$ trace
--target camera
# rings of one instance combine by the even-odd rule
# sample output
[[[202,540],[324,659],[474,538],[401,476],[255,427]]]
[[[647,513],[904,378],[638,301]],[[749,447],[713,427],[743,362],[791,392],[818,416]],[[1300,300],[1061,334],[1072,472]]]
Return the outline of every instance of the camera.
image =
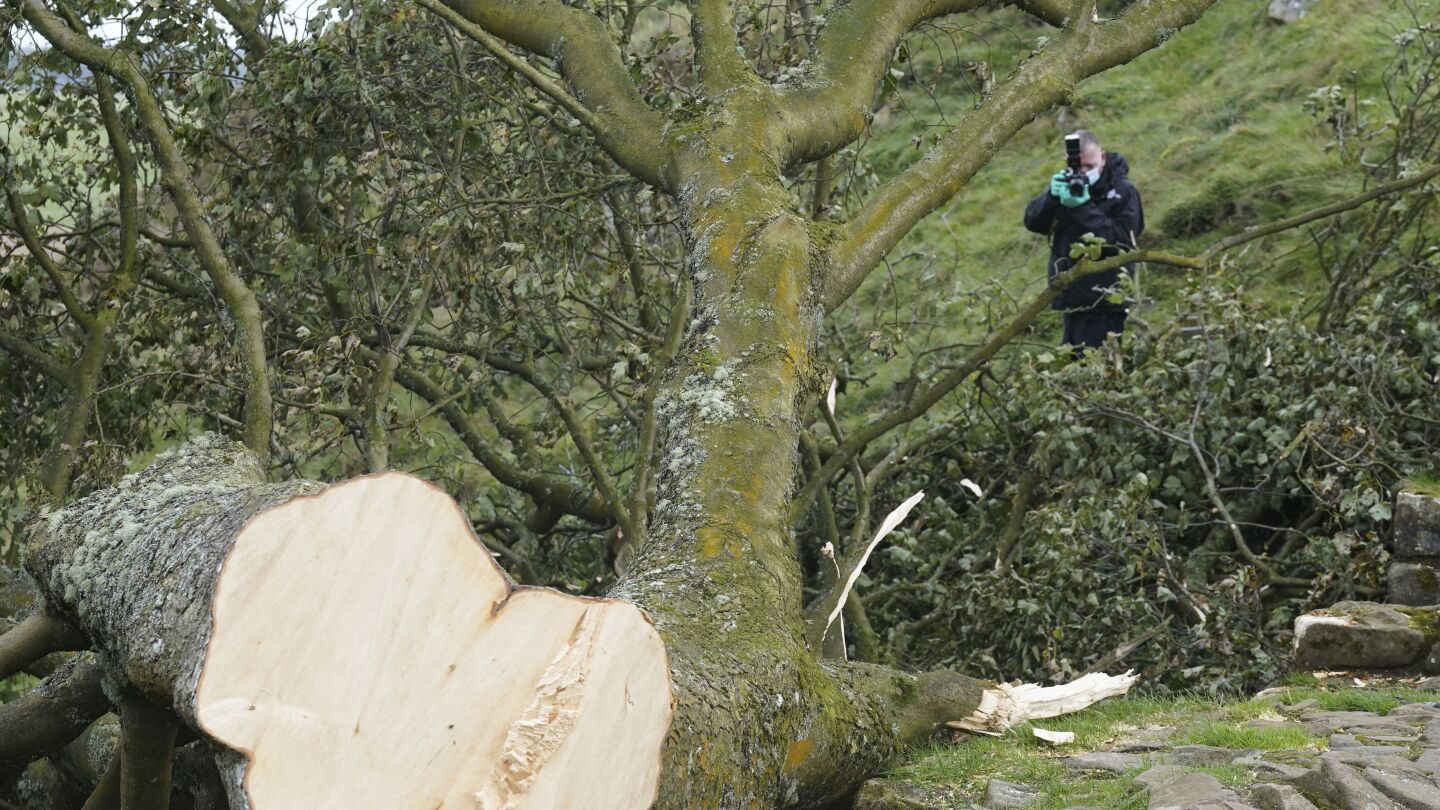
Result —
[[[1079,135],[1066,135],[1065,142],[1067,169],[1063,178],[1071,195],[1077,197],[1083,194],[1088,184],[1088,180],[1084,172],[1081,168],[1081,148]]]

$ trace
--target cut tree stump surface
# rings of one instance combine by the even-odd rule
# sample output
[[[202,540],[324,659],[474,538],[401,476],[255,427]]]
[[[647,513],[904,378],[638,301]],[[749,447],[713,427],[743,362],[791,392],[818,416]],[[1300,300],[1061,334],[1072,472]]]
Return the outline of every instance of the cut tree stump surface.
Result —
[[[671,708],[664,647],[647,618],[633,605],[511,585],[476,539],[452,499],[435,487],[408,475],[390,474],[351,481],[258,514],[238,535],[217,582],[212,635],[196,695],[196,715],[202,729],[227,746],[250,754],[245,786],[254,808],[452,808],[645,807],[654,800]]]

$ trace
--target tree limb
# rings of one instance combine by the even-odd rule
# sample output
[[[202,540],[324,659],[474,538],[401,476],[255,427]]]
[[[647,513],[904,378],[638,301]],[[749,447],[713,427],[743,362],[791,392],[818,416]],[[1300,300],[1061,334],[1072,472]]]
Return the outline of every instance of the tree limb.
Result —
[[[1072,270],[1056,276],[1002,328],[990,334],[986,341],[974,350],[956,367],[938,381],[912,397],[905,406],[880,419],[871,421],[852,434],[830,455],[819,473],[808,480],[792,504],[792,518],[799,519],[809,507],[819,489],[835,476],[852,455],[862,450],[872,441],[891,430],[920,416],[997,354],[999,350],[1024,331],[1068,285],[1082,278],[1122,267],[1133,262],[1144,261],[1202,269],[1206,265],[1200,260],[1159,251],[1142,250],[1125,253],[1096,262],[1083,261]]]
[[[452,401],[441,408],[441,413],[457,436],[481,465],[503,485],[524,492],[540,503],[548,505],[596,524],[606,525],[613,522],[614,518],[605,499],[599,495],[583,491],[570,482],[513,464],[491,446],[485,433],[458,404]],[[427,376],[401,365],[396,371],[396,381],[430,403],[439,403],[447,398],[445,390]]]
[[[918,24],[936,17],[982,7],[984,0],[855,0],[830,10],[824,27],[817,36],[811,67],[802,81],[780,90],[778,107],[783,117],[779,130],[786,148],[781,155],[781,165],[814,161],[832,153],[857,139],[863,132],[886,71],[902,38]]]
[[[121,735],[119,753],[121,762],[120,791],[120,810],[167,810],[170,802],[174,745],[179,725],[178,719],[165,710],[136,695],[127,693],[120,700]]]
[[[734,27],[731,0],[691,0],[691,32],[701,83],[707,95],[718,95],[734,87],[746,78],[754,75],[740,50],[740,46]]]
[[[39,686],[16,699],[0,706],[0,783],[6,782],[31,762],[60,749],[73,740],[98,718],[109,710],[110,704],[101,687],[102,670],[93,655],[87,654],[70,659]]]
[[[42,612],[36,612],[0,636],[0,680],[10,677],[35,662],[54,652],[83,650],[89,646],[84,636],[63,620]]]
[[[24,340],[7,332],[0,331],[0,348],[34,366],[56,381],[69,385],[71,381],[71,375],[69,369],[55,357]]]
[[[557,59],[559,71],[574,92],[574,105],[566,101],[570,94],[556,95],[553,81],[537,87],[563,105],[595,133],[599,143],[619,164],[643,181],[664,191],[672,191],[671,158],[661,137],[663,119],[645,103],[631,80],[619,48],[611,38],[607,25],[593,13],[553,0],[443,0],[445,6],[483,30],[460,26],[453,15],[444,15],[431,0],[418,0],[424,7],[440,14],[534,84],[540,74],[504,52],[492,38],[497,37],[534,54]],[[475,35],[486,32],[494,37],[486,40]],[[582,117],[575,108],[591,113]]]

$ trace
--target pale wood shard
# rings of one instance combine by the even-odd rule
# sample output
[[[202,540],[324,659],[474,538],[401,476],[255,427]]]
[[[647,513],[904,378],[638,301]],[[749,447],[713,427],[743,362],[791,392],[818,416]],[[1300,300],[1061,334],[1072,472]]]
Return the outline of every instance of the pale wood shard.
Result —
[[[1113,677],[1102,673],[1092,673],[1069,683],[1050,687],[1043,687],[1037,684],[1000,684],[985,690],[977,707],[964,719],[945,723],[948,728],[998,737],[1009,729],[1031,720],[1054,717],[1079,711],[1103,699],[1125,694],[1138,678],[1131,670]]]
[[[657,798],[662,747],[673,711],[666,651],[648,618],[632,604],[513,586],[475,538],[454,500],[418,478],[392,473],[352,480],[259,513],[238,533],[216,582],[212,630],[194,699],[199,728],[249,759],[235,787],[251,809],[410,810],[553,808],[645,808]]]
[[[825,633],[843,610],[848,594],[853,587],[875,547],[902,522],[912,509],[924,496],[924,491],[919,491],[889,513],[851,570],[826,621]]]
[[[1036,738],[1054,745],[1061,745],[1075,742],[1075,733],[1067,731],[1053,731],[1036,727],[1032,727],[1032,733]]]

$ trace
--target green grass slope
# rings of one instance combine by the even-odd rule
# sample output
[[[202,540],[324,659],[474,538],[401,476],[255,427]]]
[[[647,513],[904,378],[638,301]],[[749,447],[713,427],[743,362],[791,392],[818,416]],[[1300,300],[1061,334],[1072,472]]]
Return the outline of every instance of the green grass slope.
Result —
[[[1140,58],[1080,84],[1071,107],[1039,118],[1023,129],[959,195],[920,224],[891,256],[892,273],[876,273],[861,291],[861,307],[878,319],[915,319],[907,326],[931,326],[963,339],[979,330],[974,297],[995,285],[1013,295],[1033,287],[1044,277],[1045,240],[1021,227],[1024,206],[1063,164],[1062,135],[1080,125],[1095,131],[1106,148],[1125,155],[1144,202],[1147,227],[1140,244],[1182,253],[1198,250],[1223,235],[1349,196],[1359,187],[1334,150],[1325,148],[1332,136],[1305,107],[1306,98],[1321,86],[1358,87],[1358,97],[1378,97],[1380,73],[1395,51],[1391,37],[1413,24],[1404,9],[1384,0],[1319,0],[1304,19],[1284,26],[1267,21],[1265,0],[1220,0],[1199,22]],[[976,98],[960,67],[967,60],[989,60],[1001,80],[1049,29],[1027,26],[1017,13],[999,11],[956,31],[912,37],[910,65],[896,104],[882,112],[862,152],[883,179],[921,155],[932,137],[971,111]],[[1267,268],[1251,284],[1264,299],[1281,305],[1321,284],[1300,230],[1250,247],[1248,266]],[[1144,272],[1145,291],[1159,299],[1163,319],[1164,294],[1180,271],[1154,267]]]

